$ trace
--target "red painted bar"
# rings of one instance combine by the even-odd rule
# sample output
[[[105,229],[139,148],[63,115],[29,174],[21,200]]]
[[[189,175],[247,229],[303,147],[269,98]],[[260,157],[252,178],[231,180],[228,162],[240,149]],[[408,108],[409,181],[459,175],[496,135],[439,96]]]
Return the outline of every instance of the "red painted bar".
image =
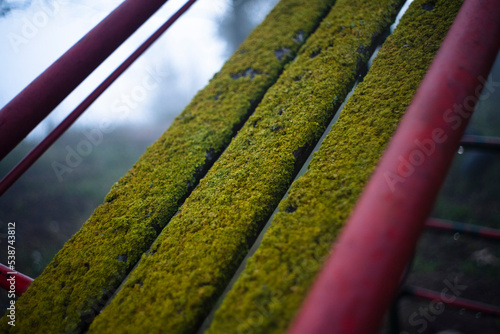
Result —
[[[33,281],[33,279],[27,276],[16,271],[13,271],[8,267],[0,263],[0,288],[1,288],[9,292],[11,291],[11,286],[13,286],[16,296],[21,296],[28,288]]]
[[[419,287],[412,286],[408,286],[404,288],[404,294],[407,295],[412,296],[423,299],[440,301],[444,302],[448,305],[467,309],[471,311],[478,312],[489,315],[500,316],[500,307],[476,301],[457,297],[443,296],[442,293],[427,289]]]
[[[168,0],[126,0],[57,60],[4,107],[0,111],[0,161],[18,144],[96,68]]]
[[[384,315],[394,299],[404,270],[413,253],[442,183],[457,149],[484,82],[500,49],[500,0],[466,0],[396,132],[387,150],[362,195],[323,269],[303,305],[289,332],[293,334],[314,333],[377,333]]]
[[[38,159],[83,113],[114,81],[158,39],[172,24],[196,2],[196,0],[190,0],[173,15],[130,56],[74,110],[39,144],[17,165],[0,181],[0,197],[38,160]]]
[[[434,218],[429,218],[426,223],[426,227],[436,229],[447,231],[458,232],[482,237],[496,240],[500,240],[500,230],[476,225],[438,219]]]

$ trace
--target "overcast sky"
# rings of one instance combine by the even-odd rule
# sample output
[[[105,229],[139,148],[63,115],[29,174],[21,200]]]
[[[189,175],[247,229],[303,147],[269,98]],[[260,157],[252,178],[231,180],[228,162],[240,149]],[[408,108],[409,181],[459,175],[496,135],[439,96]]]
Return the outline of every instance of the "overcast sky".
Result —
[[[159,117],[168,121],[188,102],[196,91],[202,88],[221,67],[227,55],[226,44],[218,32],[219,24],[233,3],[229,0],[198,0],[186,14],[182,17],[111,87],[91,107],[75,126],[92,126],[106,118],[125,123],[142,124],[149,123]],[[2,107],[110,12],[120,4],[122,0],[34,0],[31,6],[22,10],[13,10],[0,20],[0,62],[3,66],[0,82],[0,107]],[[55,122],[59,122],[75,107],[153,32],[184,4],[186,0],[170,0],[65,100],[34,133],[45,133]],[[249,3],[247,10],[252,13],[251,20],[257,25],[278,0]],[[116,109],[126,107],[130,110],[116,119]]]

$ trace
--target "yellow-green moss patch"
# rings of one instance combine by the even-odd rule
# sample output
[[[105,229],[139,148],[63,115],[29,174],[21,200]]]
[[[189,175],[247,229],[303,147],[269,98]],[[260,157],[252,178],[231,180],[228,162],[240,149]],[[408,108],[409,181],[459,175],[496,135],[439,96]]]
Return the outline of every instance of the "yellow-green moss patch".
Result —
[[[368,60],[368,51],[373,45],[373,40],[388,28],[403,0],[339,0],[317,30],[301,49],[296,60],[289,65],[276,84],[271,87],[254,113],[183,205],[179,214],[174,217],[155,242],[150,252],[144,256],[110,304],[95,320],[89,329],[89,333],[143,332],[187,333],[197,329],[228,282],[264,223],[286,191],[301,163],[323,133],[336,110],[351,88],[362,64]]]
[[[256,253],[249,260],[243,272],[222,303],[207,333],[283,333],[293,318],[330,249],[331,245],[352,209],[416,90],[450,26],[461,4],[462,0],[436,0],[431,11],[428,0],[416,0],[411,6],[394,33],[384,44],[363,82],[359,85],[317,153],[315,153],[307,172],[292,185],[288,197],[280,203],[279,210]]]
[[[269,87],[276,81],[286,63],[291,61],[304,41],[314,31],[333,4],[335,0],[282,0],[263,22],[240,47],[222,69],[194,99],[155,144],[145,153],[128,173],[118,182],[78,233],[69,240],[27,292],[17,303],[17,318],[16,327],[8,327],[4,317],[0,327],[1,331],[36,333],[78,332],[86,327],[120,283],[176,212],[179,206],[220,153],[224,150],[237,130],[248,117]],[[285,54],[276,54],[277,50],[286,50]]]

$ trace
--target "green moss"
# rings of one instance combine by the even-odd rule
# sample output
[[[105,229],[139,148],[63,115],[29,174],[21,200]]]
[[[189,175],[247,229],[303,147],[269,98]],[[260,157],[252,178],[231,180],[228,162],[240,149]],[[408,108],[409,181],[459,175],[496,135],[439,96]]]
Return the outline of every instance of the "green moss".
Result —
[[[0,326],[1,331],[40,333],[76,332],[86,327],[127,274],[138,261],[173,215],[177,212],[179,206],[220,153],[224,150],[237,130],[249,116],[266,91],[277,79],[286,64],[291,61],[304,41],[316,28],[324,16],[329,12],[334,0],[282,0],[266,19],[250,36],[203,90],[199,92],[193,100],[171,126],[122,179],[112,187],[111,191],[78,233],[71,238],[17,304],[17,326],[9,329],[4,318]],[[287,51],[277,57],[276,50]]]
[[[175,216],[134,270],[111,303],[95,320],[89,329],[90,333],[149,332],[185,333],[196,330],[230,279],[258,233],[286,191],[301,163],[323,133],[341,101],[345,98],[368,55],[368,49],[373,48],[373,39],[387,29],[403,1],[399,0],[339,0],[316,32],[308,40],[293,63],[288,66],[276,84],[271,87],[254,113],[205,177],[183,205],[179,214]]]
[[[314,156],[307,172],[292,185],[288,197],[280,203],[279,210],[256,253],[249,260],[244,270],[216,313],[208,333],[283,333],[293,318],[328,253],[333,242],[356,202],[385,148],[448,30],[461,4],[461,0],[437,0],[432,11],[423,10],[426,0],[416,0],[409,9],[394,33],[384,44],[363,82],[359,85],[319,150]]]

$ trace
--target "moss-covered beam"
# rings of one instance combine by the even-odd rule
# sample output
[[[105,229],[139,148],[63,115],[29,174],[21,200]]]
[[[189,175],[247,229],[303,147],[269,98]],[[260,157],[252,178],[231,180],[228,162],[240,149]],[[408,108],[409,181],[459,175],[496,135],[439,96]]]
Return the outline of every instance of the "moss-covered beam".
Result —
[[[155,144],[150,147],[129,172],[113,186],[104,203],[99,206],[77,234],[72,237],[17,303],[17,318],[16,327],[8,327],[5,317],[0,325],[0,331],[39,333],[78,332],[86,328],[124,278],[155,239],[206,171],[229,143],[236,132],[252,112],[268,88],[276,82],[285,65],[292,60],[301,46],[330,10],[335,0],[282,0],[263,22],[249,37],[210,82],[192,101]]]
[[[254,256],[250,258],[244,270],[217,312],[207,334],[226,333],[284,333],[291,322],[328,253],[333,242],[356,202],[425,74],[461,5],[462,0],[416,0],[410,7],[394,33],[384,44],[363,82],[357,88],[330,132],[313,158],[306,173],[292,184],[288,197],[280,203],[279,209]]]
[[[276,84],[271,87],[254,113],[181,208],[181,212],[173,218],[131,274],[116,296],[91,325],[89,333],[148,332],[188,333],[197,329],[222,292],[262,227],[288,188],[301,164],[323,133],[338,107],[348,93],[374,45],[373,41],[389,27],[403,2],[402,0],[338,0],[319,28],[308,40],[293,63],[289,65]]]

